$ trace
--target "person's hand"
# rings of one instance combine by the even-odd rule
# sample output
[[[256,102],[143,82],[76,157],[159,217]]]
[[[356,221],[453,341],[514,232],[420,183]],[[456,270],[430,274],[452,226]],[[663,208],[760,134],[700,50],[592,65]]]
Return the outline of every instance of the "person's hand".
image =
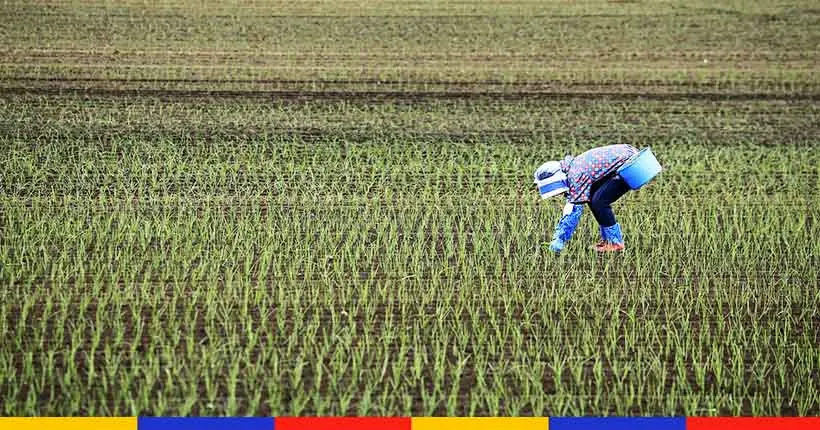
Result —
[[[554,252],[555,253],[559,253],[563,250],[564,246],[564,242],[559,239],[553,239],[553,241],[551,242],[549,247],[550,251]]]

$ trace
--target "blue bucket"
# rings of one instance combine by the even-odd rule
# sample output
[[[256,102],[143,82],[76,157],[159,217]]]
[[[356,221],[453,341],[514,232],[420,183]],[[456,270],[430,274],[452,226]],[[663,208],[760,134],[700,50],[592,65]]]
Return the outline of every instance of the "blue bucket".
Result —
[[[662,167],[649,148],[645,148],[629,159],[626,164],[619,169],[618,173],[624,180],[631,189],[636,190],[640,188],[654,178],[657,174],[661,172]]]

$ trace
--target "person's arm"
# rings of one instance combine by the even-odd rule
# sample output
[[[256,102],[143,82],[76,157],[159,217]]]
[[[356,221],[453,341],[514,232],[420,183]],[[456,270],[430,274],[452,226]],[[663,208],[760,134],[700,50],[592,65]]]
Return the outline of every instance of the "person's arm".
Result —
[[[550,250],[554,252],[560,252],[564,247],[565,243],[571,239],[580,221],[583,211],[583,205],[570,203],[569,200],[564,207],[562,216],[556,225],[552,241],[550,245]]]

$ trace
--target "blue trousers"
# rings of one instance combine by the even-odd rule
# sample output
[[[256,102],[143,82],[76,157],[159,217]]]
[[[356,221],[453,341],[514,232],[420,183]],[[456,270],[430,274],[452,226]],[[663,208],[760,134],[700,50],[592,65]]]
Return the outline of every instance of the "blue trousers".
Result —
[[[593,184],[590,189],[591,193],[591,197],[588,205],[594,217],[600,226],[605,227],[609,227],[617,223],[611,204],[617,200],[631,189],[622,178],[616,174],[605,177]]]

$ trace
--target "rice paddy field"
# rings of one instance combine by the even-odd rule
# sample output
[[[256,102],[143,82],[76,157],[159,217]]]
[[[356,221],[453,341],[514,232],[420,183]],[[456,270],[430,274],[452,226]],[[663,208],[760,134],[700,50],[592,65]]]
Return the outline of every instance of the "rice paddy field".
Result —
[[[810,0],[578,1],[268,1],[5,1],[0,22],[0,415],[475,415],[528,416],[589,415],[820,415],[820,222],[817,209],[820,195],[820,8]],[[532,182],[532,171],[543,162],[616,142],[652,148],[665,169],[649,186],[628,194],[614,206],[628,246],[623,254],[598,255],[589,247],[598,240],[597,226],[588,211],[564,253],[552,256],[547,244],[564,202],[540,199]]]

